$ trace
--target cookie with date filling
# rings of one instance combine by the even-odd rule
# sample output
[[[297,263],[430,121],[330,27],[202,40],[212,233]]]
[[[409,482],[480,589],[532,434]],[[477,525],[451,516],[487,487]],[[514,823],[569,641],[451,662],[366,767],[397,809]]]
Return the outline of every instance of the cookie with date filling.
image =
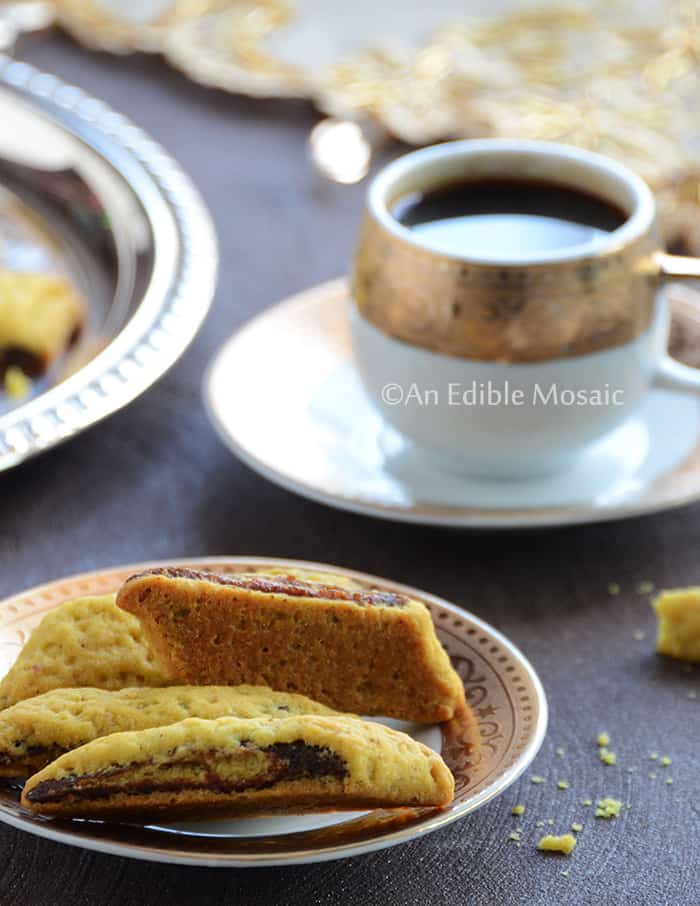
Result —
[[[84,302],[65,278],[55,275],[26,272],[0,270],[0,376],[9,368],[17,367],[30,378],[39,377],[78,337],[84,325],[86,312]]]
[[[64,753],[98,738],[117,732],[146,729],[178,722],[189,717],[214,719],[225,716],[282,718],[297,714],[337,714],[333,710],[302,695],[278,692],[259,686],[176,686],[165,688],[132,688],[114,691],[91,688],[56,689],[20,702],[0,712],[0,777],[25,777],[39,770]]]
[[[150,569],[128,579],[117,594],[117,605],[137,617],[164,674],[187,684],[265,685],[278,690],[300,692],[337,709],[371,715],[383,715],[420,722],[447,721],[464,702],[464,688],[438,638],[428,609],[420,602],[394,591],[370,587],[356,589],[300,578],[291,571],[283,575],[246,574],[220,576],[178,567]]]
[[[450,771],[437,753],[402,733],[374,723],[348,717],[296,716],[280,719],[241,719],[225,717],[217,720],[190,719],[164,727],[111,735],[95,740],[57,759],[25,783],[21,804],[44,816],[95,818],[116,817],[207,817],[265,812],[412,806],[445,806],[453,799],[454,783]]]

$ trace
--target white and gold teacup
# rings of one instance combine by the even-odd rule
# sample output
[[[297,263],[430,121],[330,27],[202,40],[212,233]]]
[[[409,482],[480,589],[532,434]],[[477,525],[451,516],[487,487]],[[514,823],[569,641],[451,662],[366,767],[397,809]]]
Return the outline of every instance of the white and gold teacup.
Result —
[[[669,312],[661,287],[668,276],[700,276],[700,260],[663,254],[656,224],[655,200],[646,183],[627,168],[603,156],[563,145],[530,141],[482,140],[451,142],[407,154],[390,164],[372,181],[354,263],[352,327],[355,358],[364,387],[385,420],[442,466],[489,478],[518,478],[558,471],[634,414],[652,385],[700,392],[700,372],[676,362],[666,354]],[[487,257],[437,250],[393,216],[392,209],[399,198],[456,182],[501,178],[554,183],[599,196],[623,211],[626,218],[618,228],[589,244],[500,258],[497,249]]]

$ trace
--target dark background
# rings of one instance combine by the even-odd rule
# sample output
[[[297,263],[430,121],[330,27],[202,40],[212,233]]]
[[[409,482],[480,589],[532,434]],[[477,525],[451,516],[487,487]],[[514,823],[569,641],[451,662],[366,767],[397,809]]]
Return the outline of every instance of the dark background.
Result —
[[[351,860],[283,869],[237,870],[192,869],[134,862],[49,843],[6,827],[0,830],[0,903],[4,906],[203,904],[489,904],[632,904],[678,906],[700,903],[700,698],[692,700],[700,672],[653,655],[654,618],[638,583],[649,579],[658,587],[700,583],[700,507],[614,524],[532,533],[461,532],[383,522],[324,508],[273,486],[236,461],[214,436],[200,402],[201,373],[215,350],[245,319],[289,294],[346,271],[362,206],[364,187],[324,186],[312,175],[304,144],[317,115],[305,104],[245,100],[195,86],[156,59],[98,57],[57,36],[24,39],[18,55],[101,97],[144,127],[181,162],[206,197],[218,229],[222,263],[215,306],[196,342],[169,375],[131,407],[61,448],[1,477],[0,594],[9,595],[32,585],[89,569],[162,557],[233,554],[295,557],[346,565],[423,587],[469,608],[505,632],[531,658],[546,688],[552,712],[548,737],[531,771],[507,793],[477,813],[420,842]],[[577,819],[585,825],[570,859],[536,853],[537,821],[552,817],[559,833]],[[614,795],[632,804],[618,820],[595,821],[580,799]],[[609,730],[619,766],[606,767],[597,759],[596,734]],[[672,756],[672,766],[658,769],[648,756],[653,751]],[[509,814],[515,801],[529,807],[522,820]],[[507,836],[517,825],[524,829],[520,849]],[[532,785],[531,772],[548,776],[548,784]],[[606,593],[610,581],[623,587],[618,598]],[[556,790],[557,778],[570,781],[569,791]]]

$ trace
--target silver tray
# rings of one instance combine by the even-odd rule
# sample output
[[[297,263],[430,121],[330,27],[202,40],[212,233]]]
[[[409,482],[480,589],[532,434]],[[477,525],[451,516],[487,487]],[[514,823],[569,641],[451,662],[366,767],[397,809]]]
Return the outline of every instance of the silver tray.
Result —
[[[78,343],[33,388],[31,396],[17,404],[0,394],[0,470],[7,469],[69,438],[129,403],[157,380],[176,361],[194,337],[207,312],[214,294],[217,266],[216,240],[211,219],[197,191],[176,163],[141,130],[100,101],[28,65],[0,57],[0,267],[62,273],[70,279],[88,302],[88,323]]]

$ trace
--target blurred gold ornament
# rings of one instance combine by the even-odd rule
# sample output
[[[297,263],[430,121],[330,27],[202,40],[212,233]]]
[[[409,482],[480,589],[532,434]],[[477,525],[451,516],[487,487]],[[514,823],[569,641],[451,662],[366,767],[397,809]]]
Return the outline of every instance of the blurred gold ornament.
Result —
[[[136,50],[146,52],[159,52],[169,29],[178,22],[203,15],[222,5],[214,0],[140,0],[134,3],[127,0],[54,0],[55,20],[86,45],[116,53],[128,53]]]
[[[512,0],[510,10],[481,16],[458,15],[455,3],[434,0],[428,10],[421,0],[404,0],[398,16],[394,6],[345,5],[341,18],[335,5],[298,0],[54,0],[56,21],[89,45],[120,52],[136,49],[161,52],[170,62],[200,82],[251,95],[311,98],[328,115],[343,121],[368,122],[409,143],[422,144],[448,138],[494,135],[566,141],[619,158],[645,176],[660,195],[664,216],[677,232],[682,223],[686,243],[700,253],[700,229],[689,229],[697,214],[696,194],[700,162],[700,0],[594,0],[588,4],[528,5]],[[324,158],[327,172],[336,172],[331,162]]]

